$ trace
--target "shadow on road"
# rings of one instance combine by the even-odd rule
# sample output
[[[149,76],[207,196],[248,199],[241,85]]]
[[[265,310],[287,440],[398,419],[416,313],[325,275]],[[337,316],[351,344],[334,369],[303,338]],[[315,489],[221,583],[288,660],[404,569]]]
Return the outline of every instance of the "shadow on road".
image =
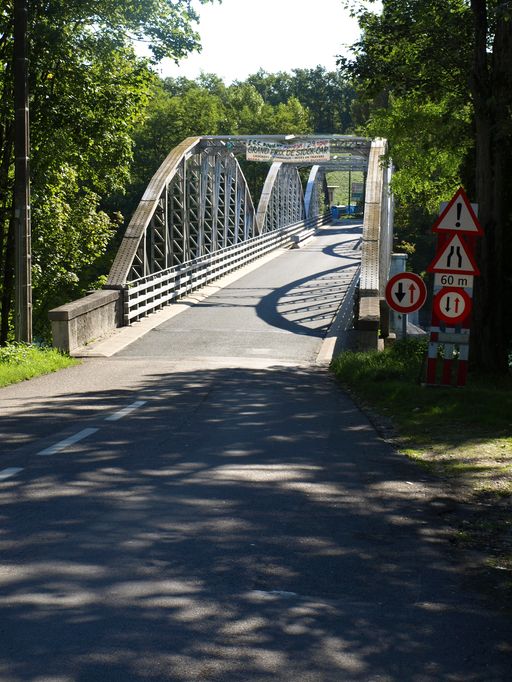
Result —
[[[60,403],[46,404],[43,396],[27,402],[23,429],[29,433],[31,420],[44,420],[57,435],[65,412],[68,420],[83,418],[76,404],[88,400],[91,410],[86,424],[98,427],[97,433],[65,454],[48,459],[26,455],[25,474],[0,485],[1,522],[0,615],[0,680],[72,682],[148,680],[388,681],[503,681],[509,678],[511,627],[461,587],[461,567],[450,558],[440,496],[433,483],[379,440],[359,411],[321,370],[275,370],[225,369],[169,373],[156,367],[154,375],[140,383],[137,391],[62,396]],[[128,419],[106,423],[102,407],[117,401],[121,408],[135,399],[148,401]],[[3,424],[5,434],[21,425]]]
[[[277,288],[262,298],[256,307],[257,316],[273,327],[289,331],[301,336],[310,336],[323,338],[329,329],[337,310],[350,288],[358,269],[359,258],[356,263],[352,263],[324,271],[315,275],[298,279],[286,286]]]

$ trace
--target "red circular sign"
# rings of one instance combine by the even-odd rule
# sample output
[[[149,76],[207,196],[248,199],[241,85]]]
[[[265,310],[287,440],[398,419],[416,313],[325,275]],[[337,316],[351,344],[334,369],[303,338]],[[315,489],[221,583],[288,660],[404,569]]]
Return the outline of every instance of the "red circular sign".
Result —
[[[401,313],[410,313],[416,311],[424,305],[427,297],[427,291],[425,283],[420,276],[414,273],[404,272],[394,276],[388,281],[385,292],[386,300],[390,308]]]
[[[467,318],[472,308],[472,302],[471,298],[464,289],[452,287],[447,287],[440,290],[435,296],[433,302],[433,310],[438,319],[450,325],[455,326]]]

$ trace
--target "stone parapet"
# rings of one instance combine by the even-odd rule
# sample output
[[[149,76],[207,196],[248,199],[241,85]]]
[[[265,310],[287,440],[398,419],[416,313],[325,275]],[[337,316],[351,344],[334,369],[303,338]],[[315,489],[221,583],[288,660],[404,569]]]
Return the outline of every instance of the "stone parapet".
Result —
[[[66,352],[71,353],[76,350],[99,338],[107,335],[123,324],[123,313],[122,290],[98,290],[78,300],[54,309],[49,312],[52,329],[53,345]]]

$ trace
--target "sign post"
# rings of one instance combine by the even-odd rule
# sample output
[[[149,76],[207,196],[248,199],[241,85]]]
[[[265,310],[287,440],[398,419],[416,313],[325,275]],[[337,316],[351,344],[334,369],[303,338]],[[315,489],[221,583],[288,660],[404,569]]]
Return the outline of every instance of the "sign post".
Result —
[[[438,234],[438,244],[436,254],[426,271],[434,274],[434,294],[426,379],[427,385],[438,385],[438,358],[442,352],[441,385],[449,386],[453,385],[453,367],[456,359],[458,364],[455,380],[456,387],[465,385],[467,378],[471,316],[474,278],[480,274],[474,256],[476,238],[482,236],[483,232],[477,218],[478,206],[470,203],[465,191],[461,187],[449,202],[441,208],[440,214],[433,227],[433,232]]]

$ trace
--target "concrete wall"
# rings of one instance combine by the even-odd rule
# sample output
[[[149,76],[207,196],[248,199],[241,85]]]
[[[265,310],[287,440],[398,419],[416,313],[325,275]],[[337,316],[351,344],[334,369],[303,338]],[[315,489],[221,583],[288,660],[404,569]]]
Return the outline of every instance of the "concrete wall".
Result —
[[[49,316],[52,327],[53,345],[66,352],[72,353],[76,350],[99,338],[104,337],[123,324],[123,303],[121,290],[98,290],[81,299],[59,307],[50,311]]]

